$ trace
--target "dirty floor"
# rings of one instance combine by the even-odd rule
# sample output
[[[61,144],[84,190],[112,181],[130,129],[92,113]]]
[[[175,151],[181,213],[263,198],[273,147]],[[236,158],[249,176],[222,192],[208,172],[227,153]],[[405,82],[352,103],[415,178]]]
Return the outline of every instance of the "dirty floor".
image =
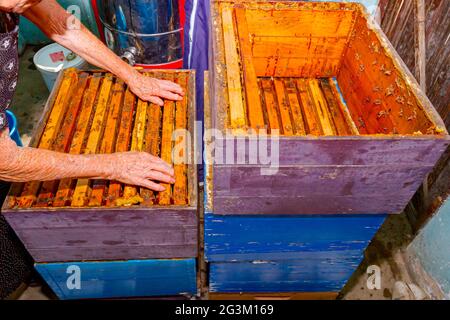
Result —
[[[384,299],[388,300],[392,299],[393,289],[395,281],[403,280],[401,271],[392,253],[404,248],[411,240],[412,233],[405,215],[397,215],[388,218],[366,251],[365,258],[340,295],[341,299],[357,300]],[[38,71],[33,67],[32,58],[38,48],[28,47],[21,59],[19,84],[12,109],[19,121],[19,129],[25,146],[29,142],[33,131],[39,120],[49,93]],[[23,300],[45,300],[54,298],[49,288],[37,278],[19,298]],[[374,265],[381,269],[381,290],[368,290],[367,285],[367,268]]]

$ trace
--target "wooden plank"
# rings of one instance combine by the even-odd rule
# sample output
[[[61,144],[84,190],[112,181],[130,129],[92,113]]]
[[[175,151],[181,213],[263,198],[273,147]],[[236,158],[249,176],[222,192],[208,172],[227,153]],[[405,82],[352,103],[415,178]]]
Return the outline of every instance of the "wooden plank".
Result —
[[[267,58],[273,56],[281,58],[293,58],[316,59],[320,58],[325,59],[339,60],[342,56],[347,45],[348,36],[336,37],[323,37],[325,36],[315,37],[308,36],[302,37],[297,36],[263,37],[256,36],[252,38],[252,56],[256,58]]]
[[[235,38],[235,34],[233,20],[233,7],[229,4],[225,3],[221,4],[223,24],[223,32],[225,49],[225,53],[227,69],[227,75],[228,89],[230,108],[230,113],[231,129],[241,129],[245,127],[246,123],[245,107],[244,106],[242,94],[241,76],[240,71],[239,60]]]
[[[309,79],[308,81],[309,93],[312,100],[314,104],[325,136],[331,136],[336,135],[336,130],[333,123],[328,107],[327,103],[321,89],[319,85],[319,81],[316,79]]]
[[[336,257],[337,252],[341,252],[348,259],[355,259],[351,253],[362,254],[378,230],[386,219],[387,215],[352,215],[310,216],[306,215],[300,216],[219,216],[206,212],[204,221],[205,231],[205,257],[208,262],[271,260],[284,260],[309,259],[326,255],[331,258]],[[249,243],[255,243],[249,247]]]
[[[339,99],[333,92],[330,84],[329,79],[321,79],[319,83],[320,83],[320,87],[326,100],[332,120],[335,126],[337,134],[342,136],[345,135],[352,135],[349,127],[338,103]]]
[[[246,19],[245,10],[241,8],[235,8],[236,21],[236,26],[238,31],[238,35],[240,43],[240,52],[246,96],[248,118],[250,127],[257,130],[262,129],[265,127],[264,119],[256,73],[253,65],[252,56],[252,45]]]
[[[280,154],[279,161],[280,167],[291,166],[295,167],[301,165],[322,166],[326,165],[337,166],[347,165],[354,166],[383,166],[388,167],[401,164],[413,168],[426,166],[433,167],[450,144],[450,140],[441,138],[433,139],[425,139],[414,137],[394,137],[385,136],[376,138],[368,137],[342,137],[338,139],[333,139],[321,137],[292,137],[288,139],[281,139],[276,150]],[[234,149],[234,158],[240,153],[242,158],[247,159],[252,151],[249,140],[244,142],[241,150]],[[233,139],[229,138],[216,139],[216,145],[226,146]],[[234,166],[215,164],[214,169],[224,166]],[[269,135],[268,152],[272,150]]]
[[[293,36],[279,37],[252,37],[252,44],[253,62],[256,74],[260,76],[291,77],[304,77],[302,78],[336,76],[339,67],[348,42],[348,36],[342,37],[312,37],[309,35],[306,37]]]
[[[145,139],[145,144],[144,151],[145,151],[157,157],[160,157],[160,152],[161,136],[160,136],[162,116],[162,108],[159,106],[154,104],[150,104],[147,110],[147,129]],[[156,203],[156,196],[154,192],[145,188],[141,188],[140,193],[143,200],[143,204],[148,206]]]
[[[332,93],[334,96],[339,108],[341,111],[345,119],[347,125],[352,135],[358,135],[360,134],[355,122],[352,118],[350,113],[348,107],[343,99],[343,96],[342,96],[336,80],[330,77],[329,82]]]
[[[262,10],[246,9],[249,32],[259,37],[308,37],[312,38],[317,37],[325,38],[332,37],[347,37],[351,31],[352,27],[353,10],[310,10],[273,8],[272,10]]]
[[[83,154],[93,154],[97,153],[100,145],[102,136],[104,129],[104,125],[109,105],[109,101],[112,84],[112,76],[108,73],[103,79],[93,120],[86,147]],[[89,184],[89,179],[79,179],[75,188],[71,205],[73,207],[81,207],[88,204],[91,188]]]
[[[318,136],[322,135],[322,130],[321,125],[312,100],[308,92],[308,88],[307,83],[305,79],[297,79],[297,85],[299,100],[301,103],[305,118],[305,121],[307,125],[307,134]]]
[[[344,196],[340,197],[327,195],[323,195],[315,197],[290,197],[284,196],[276,197],[264,195],[265,196],[239,196],[233,197],[223,196],[214,196],[214,212],[218,215],[322,215],[345,214],[355,214],[356,212],[363,215],[384,214],[389,211],[392,215],[400,214],[404,210],[406,205],[411,198],[415,191],[411,193],[393,197],[384,195],[382,196]],[[322,200],[326,197],[327,201]]]
[[[277,176],[269,176],[255,177],[260,170],[259,166],[240,168],[221,168],[215,170],[214,185],[215,196],[261,196],[268,195],[276,197],[288,196],[307,197],[332,195],[339,196],[347,196],[351,195],[360,196],[382,195],[387,196],[394,193],[400,196],[416,191],[421,182],[416,183],[416,177],[424,176],[432,167],[421,167],[415,168],[396,166],[389,171],[383,166],[376,167],[370,166],[323,166],[319,167],[307,166],[281,167]]]
[[[95,74],[91,77],[88,89],[84,95],[79,118],[77,122],[77,127],[73,136],[69,152],[71,154],[81,154],[84,150],[84,142],[90,128],[91,116],[93,114],[94,106],[101,79],[101,75]],[[70,205],[72,188],[76,180],[72,179],[62,179],[59,184],[58,190],[53,202],[53,207],[62,207]]]
[[[250,261],[216,262],[210,263],[210,292],[227,293],[235,293],[248,292],[252,293],[261,292],[267,293],[274,292],[309,292],[313,291],[326,292],[340,292],[344,286],[354,272],[356,267],[361,261],[363,257],[362,250],[357,257],[352,256],[352,260],[348,258],[344,252],[332,259],[326,256],[308,260],[264,260],[257,263]]]
[[[297,300],[301,301],[316,300],[336,300],[339,294],[338,292],[297,292],[293,293],[234,293],[209,293],[209,300],[255,300],[259,301],[288,300]]]
[[[304,120],[297,93],[296,85],[293,79],[289,79],[284,81],[285,86],[287,95],[288,96],[288,100],[292,114],[292,122],[294,130],[296,135],[302,136],[306,135],[306,132]]]
[[[426,38],[427,45],[426,56],[426,69],[427,87],[426,94],[430,99],[436,109],[444,121],[448,131],[450,131],[450,109],[448,106],[450,99],[450,77],[446,76],[450,60],[450,46],[446,45],[441,45],[447,43],[450,32],[450,24],[447,23],[450,3],[447,1],[434,0],[427,1],[426,8],[427,33]],[[403,58],[410,54],[409,50],[406,55],[402,55]]]
[[[78,77],[77,73],[73,70],[70,70],[65,72],[58,94],[52,109],[44,131],[39,143],[38,148],[51,150],[57,134],[59,132],[66,108],[67,103],[70,99],[76,86],[74,86]],[[28,208],[32,206],[36,200],[39,189],[41,185],[41,182],[32,181],[25,184],[21,195],[18,199],[18,206],[22,208]]]
[[[175,176],[176,181],[173,188],[173,197],[175,205],[186,205],[188,202],[187,171],[187,167],[189,151],[188,147],[187,124],[188,119],[187,108],[187,96],[186,94],[181,102],[176,102],[175,130],[180,130],[175,142],[176,146],[182,146],[178,154],[174,154],[177,159],[174,166]],[[185,73],[180,73],[174,81],[179,84],[184,88],[187,88],[188,75]]]
[[[263,96],[265,103],[268,122],[271,133],[272,133],[272,130],[277,130],[281,133],[280,131],[281,127],[279,119],[278,111],[274,89],[271,80],[265,79],[260,79],[261,92],[263,92]]]
[[[124,99],[120,125],[116,143],[116,152],[125,152],[129,151],[129,145],[131,141],[131,135],[133,128],[132,124],[133,122],[133,116],[135,108],[136,102],[136,96],[127,88]],[[116,200],[120,198],[121,194],[122,186],[120,182],[115,181],[111,181],[109,185],[108,191],[107,204],[109,206],[116,206]]]
[[[352,117],[354,120],[358,130],[362,134],[376,133],[381,132],[380,127],[376,119],[368,117],[368,113],[363,111],[366,108],[370,108],[367,101],[362,96],[363,91],[361,82],[353,78],[350,70],[344,63],[341,68],[338,78],[338,82],[342,90],[342,92]]]
[[[340,59],[309,58],[288,58],[273,56],[266,58],[253,58],[253,61],[256,74],[259,77],[288,77],[309,78],[337,76],[340,64]]]
[[[15,183],[11,185],[8,196],[5,200],[5,203],[7,203],[7,208],[12,209],[17,208],[18,203],[17,202],[17,201],[21,194],[24,186],[24,183]]]
[[[68,106],[68,109],[61,127],[53,144],[52,150],[62,153],[66,153],[70,145],[76,125],[85,89],[89,79],[89,75],[86,73],[81,73],[77,84],[76,85],[76,90]],[[47,181],[42,184],[39,196],[35,205],[37,207],[46,207],[51,205],[59,184],[59,181]]]
[[[288,101],[286,95],[285,87],[283,81],[279,79],[275,79],[274,82],[277,98],[280,114],[281,122],[283,130],[283,135],[288,136],[294,135],[294,131],[291,119],[290,106]]]
[[[113,261],[79,262],[75,263],[83,272],[82,285],[84,290],[72,290],[67,285],[67,271],[74,263],[66,262],[36,264],[36,269],[60,300],[102,299],[113,298],[121,298],[171,296],[176,296],[182,293],[195,295],[197,291],[196,284],[196,260],[188,259],[145,260]]]
[[[416,12],[415,21],[415,74],[424,93],[428,92],[427,91],[427,79],[426,75],[427,49],[426,39],[425,2],[424,0],[415,0],[415,14]]]
[[[348,54],[352,56],[354,52],[354,59],[345,58],[342,68],[342,72],[347,72],[351,70],[349,75],[354,85],[356,95],[360,100],[358,108],[360,108],[364,115],[369,133],[376,134],[381,134],[398,133],[398,129],[393,120],[394,110],[399,111],[398,109],[394,109],[388,105],[387,101],[395,94],[395,88],[398,84],[392,84],[385,87],[380,85],[380,79],[383,77],[388,77],[392,69],[386,65],[386,71],[378,70],[384,68],[383,62],[379,62],[374,65],[375,59],[369,66],[367,62],[370,58],[372,53],[368,45],[362,46],[355,44],[358,48],[355,52],[353,47],[351,47]],[[372,72],[375,68],[378,72]]]
[[[124,82],[118,79],[117,79],[113,87],[111,100],[105,129],[105,133],[103,136],[102,142],[99,153],[104,154],[109,154],[114,152],[116,143],[117,134],[120,123],[120,118],[124,93]],[[89,203],[89,207],[101,206],[104,202],[105,194],[108,182],[105,180],[95,180],[92,187],[92,191]]]
[[[138,98],[137,103],[135,118],[134,127],[133,131],[130,151],[137,152],[142,152],[143,148],[145,129],[148,103]],[[124,188],[122,205],[133,205],[141,203],[144,200],[138,194],[138,190],[136,186],[126,185]]]
[[[163,115],[162,131],[161,146],[161,159],[167,162],[169,165],[173,165],[172,152],[172,135],[174,130],[175,122],[175,103],[169,100],[165,100],[164,104]],[[158,198],[158,203],[161,205],[170,205],[172,200],[172,185],[164,183],[160,185],[166,187],[165,191],[159,193]],[[168,76],[167,79],[173,81],[173,76]]]
[[[7,220],[16,231],[25,245],[32,253],[37,262],[79,261],[88,260],[115,260],[143,258],[153,258],[157,259],[172,258],[197,257],[198,247],[198,229],[197,208],[165,207],[164,208],[140,210],[133,208],[120,208],[112,210],[99,210],[95,208],[73,208],[69,210],[63,210],[51,211],[43,209],[37,209],[32,211],[12,212],[8,215]],[[65,257],[63,253],[71,253]]]

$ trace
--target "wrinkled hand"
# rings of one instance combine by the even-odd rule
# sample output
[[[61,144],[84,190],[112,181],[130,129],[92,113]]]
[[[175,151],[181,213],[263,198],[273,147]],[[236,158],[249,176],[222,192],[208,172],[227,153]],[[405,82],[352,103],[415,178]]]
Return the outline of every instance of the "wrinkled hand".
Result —
[[[145,101],[149,101],[155,104],[162,106],[164,105],[163,99],[165,99],[177,101],[181,100],[184,95],[183,89],[177,84],[173,82],[165,80],[161,80],[143,75],[139,73],[135,73],[137,74],[128,83],[130,90],[140,98]]]
[[[109,155],[109,167],[110,167],[108,180],[116,180],[126,184],[134,185],[144,187],[156,191],[165,191],[164,187],[153,181],[159,181],[165,183],[173,184],[175,182],[174,175],[174,169],[164,161],[161,159],[144,152],[127,152],[123,153],[117,153]]]

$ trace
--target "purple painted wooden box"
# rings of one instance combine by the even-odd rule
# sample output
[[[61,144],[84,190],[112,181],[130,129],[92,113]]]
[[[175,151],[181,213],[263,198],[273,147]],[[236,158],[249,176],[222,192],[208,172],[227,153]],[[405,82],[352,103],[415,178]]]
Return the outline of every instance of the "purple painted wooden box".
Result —
[[[398,213],[402,211],[450,143],[449,135],[442,120],[382,31],[372,22],[362,6],[353,3],[225,1],[212,1],[211,45],[211,73],[205,87],[211,101],[204,108],[212,114],[206,123],[206,161],[212,182],[209,190],[212,212],[219,215],[238,214],[373,214]],[[335,87],[335,101],[327,99],[326,90],[330,83]],[[339,121],[347,122],[353,130],[343,134],[339,131]],[[313,121],[308,117],[319,119],[323,132],[313,132]],[[266,128],[267,142],[256,134],[258,129]],[[240,120],[238,110],[242,110],[244,125],[232,124]],[[263,125],[254,125],[257,114],[259,110]],[[303,117],[303,124],[294,121]],[[278,127],[279,135],[271,134]],[[291,122],[297,126],[294,131]]]
[[[197,176],[196,167],[191,159],[187,168],[187,191],[189,204],[184,206],[178,205],[138,205],[126,207],[110,207],[106,206],[73,208],[69,207],[52,207],[40,208],[35,206],[28,209],[10,209],[9,205],[11,196],[6,199],[2,212],[5,217],[34,259],[38,263],[81,261],[110,261],[153,259],[179,259],[196,258],[198,250],[198,235]],[[187,107],[188,130],[193,137],[195,115],[195,77],[194,72],[189,72],[188,80]],[[37,146],[53,105],[62,80],[60,76],[50,97],[37,130],[34,134],[31,146]],[[194,143],[190,147],[189,156],[193,155]],[[13,194],[14,185],[10,194]]]

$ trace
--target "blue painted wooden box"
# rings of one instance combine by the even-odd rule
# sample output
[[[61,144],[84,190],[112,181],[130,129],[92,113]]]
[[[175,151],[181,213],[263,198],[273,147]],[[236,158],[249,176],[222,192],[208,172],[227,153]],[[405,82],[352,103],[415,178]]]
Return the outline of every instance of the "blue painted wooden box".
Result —
[[[354,259],[341,257],[317,259],[314,255],[309,255],[310,259],[306,258],[299,260],[247,261],[213,263],[210,264],[210,283],[209,288],[211,293],[242,293],[305,292],[339,292],[344,286],[357,267],[361,258],[360,256],[357,263]]]
[[[77,299],[120,298],[162,296],[171,296],[184,294],[191,295],[196,294],[196,264],[195,259],[181,259],[179,260],[137,260],[106,262],[82,262],[35,264],[37,270],[59,298],[64,300]]]
[[[385,215],[361,216],[354,215],[312,216],[225,216],[209,213],[205,215],[205,252],[206,260],[210,262],[219,262],[239,260],[244,260],[248,261],[265,259],[270,260],[295,260],[314,257],[319,258],[344,256],[348,258],[352,257],[358,264],[363,252],[385,219]]]
[[[241,292],[339,292],[362,261],[364,252],[372,238],[385,219],[385,215],[361,216],[268,216],[261,217],[251,216],[223,216],[206,213],[205,218],[205,256],[210,265],[210,292],[232,293]]]

